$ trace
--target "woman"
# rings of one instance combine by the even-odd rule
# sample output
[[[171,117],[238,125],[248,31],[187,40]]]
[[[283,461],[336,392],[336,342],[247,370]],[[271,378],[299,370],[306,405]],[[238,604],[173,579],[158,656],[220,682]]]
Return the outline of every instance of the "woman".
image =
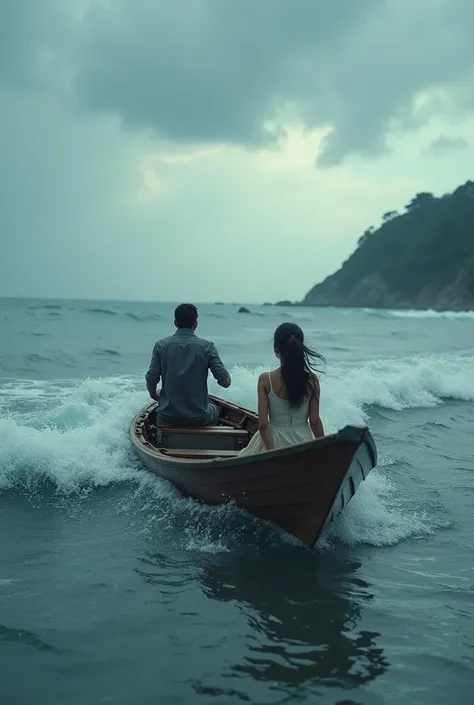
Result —
[[[258,381],[258,408],[259,430],[252,438],[247,446],[239,452],[239,456],[256,454],[287,446],[305,442],[324,435],[324,431],[319,411],[320,388],[318,379],[311,369],[311,357],[324,361],[323,356],[310,350],[304,343],[304,334],[300,327],[292,323],[284,323],[276,329],[274,336],[274,350],[281,363],[278,369],[261,374]]]

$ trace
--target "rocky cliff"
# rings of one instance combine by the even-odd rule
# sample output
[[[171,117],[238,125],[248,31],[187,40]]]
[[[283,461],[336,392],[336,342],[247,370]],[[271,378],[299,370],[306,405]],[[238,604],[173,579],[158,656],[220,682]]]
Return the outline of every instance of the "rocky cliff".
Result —
[[[391,210],[383,216],[383,223],[378,229],[370,228],[362,235],[355,251],[337,272],[312,288],[301,303],[310,306],[339,306],[401,308],[427,308],[451,310],[474,309],[474,182],[469,181],[451,193],[438,198],[429,193],[418,193],[400,214]]]

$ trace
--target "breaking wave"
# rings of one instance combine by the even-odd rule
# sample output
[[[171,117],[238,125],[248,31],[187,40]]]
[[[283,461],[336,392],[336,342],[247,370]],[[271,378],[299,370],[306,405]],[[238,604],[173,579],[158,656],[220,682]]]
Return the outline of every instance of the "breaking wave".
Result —
[[[47,318],[52,318],[63,319],[63,314],[72,313],[77,313],[81,315],[100,317],[115,317],[119,319],[136,321],[140,322],[155,321],[161,320],[162,316],[158,313],[129,311],[119,307],[112,307],[108,308],[102,306],[81,308],[76,306],[71,306],[56,304],[39,304],[32,306],[25,307],[28,314],[33,317],[37,314],[43,313]]]
[[[26,309],[32,311],[37,310],[61,310],[63,307],[59,304],[42,304],[44,305],[40,305],[30,306]]]
[[[113,316],[117,315],[117,312],[109,309],[101,308],[87,308],[82,310],[83,313],[94,314],[102,315]]]
[[[430,309],[417,310],[403,309],[373,309],[367,308],[363,311],[372,316],[384,318],[415,319],[465,320],[474,320],[474,311],[470,310],[462,311],[438,311]]]
[[[139,464],[131,448],[128,436],[128,427],[133,415],[148,401],[141,377],[123,377],[79,381],[6,381],[0,384],[0,491],[21,491],[34,493],[51,486],[60,496],[85,497],[99,487],[126,483],[136,487],[136,491],[148,504],[152,493],[157,522],[185,526],[189,535],[188,550],[230,550],[240,530],[253,536],[258,526],[280,540],[288,540],[232,507],[208,508],[182,498],[166,483],[146,473]],[[360,424],[370,421],[371,407],[377,406],[401,412],[405,409],[434,406],[446,399],[474,400],[474,356],[452,355],[387,360],[375,362],[357,368],[348,366],[330,370],[322,379],[321,411],[328,433],[349,423]],[[379,467],[371,473],[343,514],[329,529],[321,546],[330,546],[336,541],[389,545],[405,539],[431,534],[439,524],[433,516],[414,510],[398,491],[391,472],[392,459],[381,450]],[[251,408],[256,406],[256,382],[260,370],[233,367],[233,387],[225,393],[228,398]],[[218,392],[212,381],[211,391]]]
[[[154,313],[140,313],[118,309],[92,308],[87,308],[85,309],[79,309],[80,314],[81,313],[92,315],[112,316],[140,322],[155,321],[162,319],[161,315]]]
[[[91,352],[93,353],[91,354],[101,357],[106,357],[115,358],[122,357],[122,355],[119,351],[114,349],[100,348],[94,348]]]
[[[370,407],[379,407],[397,411],[413,408],[431,408],[448,399],[474,401],[474,354],[453,354],[440,356],[415,356],[375,361],[359,366],[351,364],[329,367],[327,374],[321,375],[321,411],[330,432],[347,423],[359,424],[367,422]],[[252,370],[236,366],[233,372],[233,385],[227,396],[237,402],[256,407],[256,380],[262,369]],[[218,387],[212,384],[213,393],[219,394]]]

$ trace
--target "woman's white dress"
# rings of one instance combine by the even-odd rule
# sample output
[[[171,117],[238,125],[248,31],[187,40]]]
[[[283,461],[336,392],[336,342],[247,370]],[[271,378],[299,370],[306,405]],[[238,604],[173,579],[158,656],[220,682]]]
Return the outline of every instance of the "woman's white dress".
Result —
[[[290,408],[289,403],[275,394],[273,390],[270,373],[269,375],[270,385],[270,391],[268,395],[269,413],[269,428],[275,449],[314,440],[314,436],[308,422],[310,397],[297,409]],[[239,452],[239,456],[251,455],[265,452],[267,451],[260,432],[256,432],[247,446]]]

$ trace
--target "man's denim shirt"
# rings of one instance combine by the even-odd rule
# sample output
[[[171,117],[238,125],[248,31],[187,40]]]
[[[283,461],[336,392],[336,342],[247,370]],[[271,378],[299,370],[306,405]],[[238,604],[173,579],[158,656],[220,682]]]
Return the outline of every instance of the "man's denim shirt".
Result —
[[[221,360],[214,344],[195,335],[194,330],[181,328],[171,336],[156,342],[149,369],[146,375],[147,382],[156,385],[162,379],[162,387],[159,397],[158,418],[161,423],[178,424],[180,420],[194,425],[204,421],[208,414],[209,403],[207,382],[209,369],[218,382],[224,381],[230,375]]]

